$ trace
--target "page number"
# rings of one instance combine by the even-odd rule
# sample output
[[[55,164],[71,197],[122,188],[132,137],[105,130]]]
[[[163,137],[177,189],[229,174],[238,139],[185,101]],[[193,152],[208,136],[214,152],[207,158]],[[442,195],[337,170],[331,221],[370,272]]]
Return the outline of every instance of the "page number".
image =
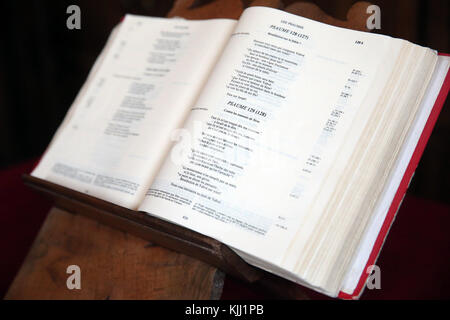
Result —
[[[360,40],[356,40],[355,43],[357,45],[363,45],[364,43],[364,42]]]

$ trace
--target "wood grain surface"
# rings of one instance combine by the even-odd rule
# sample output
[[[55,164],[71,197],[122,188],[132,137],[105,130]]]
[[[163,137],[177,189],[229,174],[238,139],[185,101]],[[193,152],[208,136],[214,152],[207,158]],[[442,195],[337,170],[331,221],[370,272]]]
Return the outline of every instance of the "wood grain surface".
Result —
[[[216,299],[220,298],[224,275],[221,271],[193,258],[167,250],[134,236],[100,224],[93,220],[58,209],[54,208],[50,212],[35,241],[24,263],[4,299]],[[69,265],[78,265],[81,270],[81,289],[68,290],[66,282],[69,275],[66,271]]]

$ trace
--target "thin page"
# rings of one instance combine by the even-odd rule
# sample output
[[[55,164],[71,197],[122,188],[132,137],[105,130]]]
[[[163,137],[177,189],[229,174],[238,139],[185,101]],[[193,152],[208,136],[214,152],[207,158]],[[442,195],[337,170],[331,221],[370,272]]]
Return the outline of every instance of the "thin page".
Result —
[[[449,71],[450,61],[450,57],[444,56],[439,56],[438,63],[424,98],[422,102],[417,116],[409,134],[407,140],[402,149],[401,154],[393,170],[393,174],[389,182],[384,191],[380,201],[375,210],[373,216],[350,267],[343,284],[342,291],[348,294],[353,294],[356,287],[361,276],[365,271],[365,267],[389,210],[395,195],[398,189],[424,129],[446,77]]]
[[[107,49],[85,89],[81,91],[65,121],[39,165],[32,175],[94,196],[128,208],[136,208],[141,201],[171,142],[171,132],[181,125],[205,82],[233,29],[237,21],[224,19],[197,21],[155,18],[127,15],[115,35],[107,45]]]
[[[230,40],[179,136],[180,141],[172,150],[148,192],[140,210],[187,227],[214,238],[260,260],[260,267],[271,270],[270,265],[277,265],[291,271],[295,261],[284,256],[296,232],[304,223],[305,214],[353,124],[359,121],[357,115],[369,115],[374,107],[376,99],[365,99],[381,90],[374,80],[387,77],[394,67],[389,58],[398,56],[400,46],[390,38],[330,26],[277,10],[260,7],[245,10]],[[354,134],[358,136],[365,124],[361,122]]]

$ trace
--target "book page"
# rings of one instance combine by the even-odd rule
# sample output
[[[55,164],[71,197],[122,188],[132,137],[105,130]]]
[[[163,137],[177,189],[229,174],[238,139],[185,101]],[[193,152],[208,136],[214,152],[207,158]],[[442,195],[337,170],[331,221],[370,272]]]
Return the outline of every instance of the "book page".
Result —
[[[391,38],[334,27],[280,11],[261,7],[255,7],[245,10],[223,54],[191,112],[183,130],[178,131],[179,143],[173,148],[148,192],[140,210],[187,227],[214,238],[261,261],[258,266],[270,270],[274,264],[293,271],[294,261],[283,257],[300,226],[305,224],[304,217],[322,182],[328,173],[350,130],[355,136],[355,143],[375,105],[377,95],[383,86],[374,79],[386,79],[391,72],[400,49],[399,41]]]
[[[171,134],[174,129],[181,126],[190,108],[197,97],[236,24],[234,20],[222,19],[195,21],[155,18],[127,15],[109,41],[61,126],[42,160],[32,175],[128,208],[136,208],[142,199],[171,144]]]
[[[372,218],[350,267],[343,284],[342,291],[348,294],[353,294],[360,278],[364,273],[364,269],[372,252],[375,243],[379,235],[397,191],[406,172],[406,170],[417,147],[435,103],[448,74],[450,65],[450,57],[446,56],[440,56],[432,79],[420,107],[420,111],[415,120],[414,124],[402,149],[401,154],[396,164],[392,175]]]

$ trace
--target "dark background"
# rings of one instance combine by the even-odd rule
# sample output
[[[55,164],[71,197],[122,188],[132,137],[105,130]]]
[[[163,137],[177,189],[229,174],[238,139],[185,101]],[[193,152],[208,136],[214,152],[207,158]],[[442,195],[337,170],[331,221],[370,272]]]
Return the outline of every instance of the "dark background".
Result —
[[[39,156],[43,152],[81,86],[113,27],[117,24],[125,13],[132,13],[155,16],[165,16],[171,7],[174,1],[138,0],[100,0],[68,1],[62,0],[36,1],[7,0],[1,2],[0,84],[0,169],[7,168],[16,163]],[[381,9],[382,21],[380,33],[402,38],[449,54],[450,25],[449,27],[450,0],[373,0]],[[415,176],[409,192],[414,195],[446,203],[450,202],[449,192],[450,176],[449,160],[450,106],[447,101]],[[355,1],[351,0],[334,1],[330,0],[316,0],[315,3],[328,13],[340,19],[345,19],[346,12]],[[67,14],[65,9],[71,4],[78,4],[81,9],[81,30],[67,30],[66,25]],[[198,5],[211,1],[197,1]],[[295,1],[284,0],[286,5]]]

